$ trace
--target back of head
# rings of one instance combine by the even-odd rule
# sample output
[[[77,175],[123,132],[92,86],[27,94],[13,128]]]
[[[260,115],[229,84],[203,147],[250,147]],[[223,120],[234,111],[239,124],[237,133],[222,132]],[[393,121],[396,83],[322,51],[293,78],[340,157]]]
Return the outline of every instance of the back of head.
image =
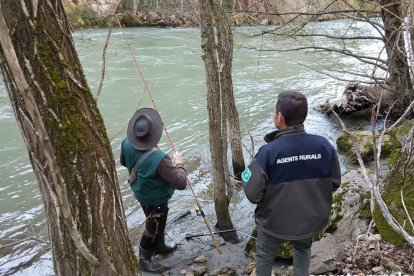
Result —
[[[284,117],[286,126],[291,126],[299,124],[303,124],[306,118],[308,110],[307,100],[305,95],[299,92],[291,90],[288,90],[280,92],[276,105],[276,115],[279,111]]]

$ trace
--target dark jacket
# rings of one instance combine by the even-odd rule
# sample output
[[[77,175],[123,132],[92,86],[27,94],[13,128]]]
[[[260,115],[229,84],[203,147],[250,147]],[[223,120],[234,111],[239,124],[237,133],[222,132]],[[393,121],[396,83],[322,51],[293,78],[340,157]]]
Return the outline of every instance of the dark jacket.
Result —
[[[137,171],[137,176],[135,181],[131,184],[131,188],[136,198],[142,205],[149,206],[167,205],[168,201],[174,193],[174,189],[184,190],[187,182],[186,173],[182,164],[173,165],[170,159],[165,153],[160,150],[157,150],[150,154],[143,162],[141,166]],[[146,152],[133,148],[126,138],[122,143],[121,150],[120,163],[127,168],[130,174],[138,159]]]
[[[251,202],[257,204],[256,215],[256,223],[261,226],[263,231],[275,237],[288,240],[295,240],[309,238],[320,232],[327,224],[332,202],[332,194],[340,185],[341,174],[337,155],[333,146],[323,137],[305,133],[303,125],[281,129],[266,135],[265,139],[268,143],[260,148],[253,161],[242,175],[246,196]]]

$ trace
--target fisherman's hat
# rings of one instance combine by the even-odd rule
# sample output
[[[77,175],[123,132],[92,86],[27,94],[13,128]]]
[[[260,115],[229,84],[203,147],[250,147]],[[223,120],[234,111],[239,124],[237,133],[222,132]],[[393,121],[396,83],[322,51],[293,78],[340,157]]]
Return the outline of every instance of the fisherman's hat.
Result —
[[[127,136],[129,143],[135,148],[139,150],[147,150],[151,149],[157,145],[160,139],[162,134],[163,126],[161,118],[158,112],[151,108],[142,108],[137,110],[130,120],[128,125]]]

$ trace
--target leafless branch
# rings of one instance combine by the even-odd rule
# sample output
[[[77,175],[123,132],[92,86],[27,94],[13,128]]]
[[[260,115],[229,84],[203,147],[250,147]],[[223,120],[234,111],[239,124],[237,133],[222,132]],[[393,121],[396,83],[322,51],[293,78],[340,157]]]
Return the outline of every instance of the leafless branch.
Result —
[[[414,99],[410,104],[405,111],[395,123],[387,129],[387,132],[389,132],[395,128],[397,126],[411,113],[411,109],[413,109],[414,107]]]
[[[105,44],[103,49],[102,58],[102,69],[101,78],[97,93],[95,100],[97,102],[101,94],[102,89],[106,71],[106,53],[113,27],[112,22],[118,10],[119,6],[122,1],[123,0],[120,0],[117,4],[111,17],[112,19],[110,24],[108,33]]]
[[[111,26],[109,28],[108,34],[106,40],[103,50],[102,57],[102,69],[101,78],[97,93],[95,99],[96,103],[97,102],[101,94],[102,89],[106,71],[106,52],[109,42],[112,31],[112,23]]]
[[[359,73],[354,71],[346,70],[339,70],[329,69],[329,71],[341,74],[348,74],[352,75],[366,78],[371,79],[375,81],[375,83],[383,83],[385,80],[385,78],[377,77],[370,75]]]
[[[270,33],[275,36],[292,37],[292,38],[299,37],[321,37],[338,40],[377,40],[382,41],[384,40],[380,37],[376,36],[336,36],[325,34],[320,33],[310,34],[294,34],[276,33]]]
[[[358,55],[353,53],[348,50],[344,49],[338,49],[325,47],[315,46],[303,46],[305,47],[300,47],[288,49],[261,49],[261,51],[266,52],[288,52],[306,50],[315,50],[313,51],[318,52],[317,50],[328,52],[333,52],[352,57],[360,61],[368,64],[373,65],[382,69],[387,72],[387,66],[386,68],[387,61],[379,58],[367,56]],[[249,50],[255,50],[257,51],[260,50],[255,47],[244,47]],[[380,65],[369,60],[372,60],[383,64],[385,65]]]
[[[317,69],[299,62],[292,62],[294,63],[304,67],[312,70],[316,72],[327,76],[340,81],[349,82],[353,82],[356,80],[341,78],[334,75]],[[358,82],[371,85],[376,84],[378,83],[376,82],[372,82],[359,80]]]
[[[345,9],[343,10],[331,11],[311,12],[287,12],[283,13],[273,12],[267,12],[255,11],[247,10],[242,12],[253,14],[266,15],[284,16],[288,15],[309,16],[318,16],[334,14],[340,14],[340,15],[348,13],[365,13],[378,14],[378,12],[370,10],[361,10],[349,9]]]

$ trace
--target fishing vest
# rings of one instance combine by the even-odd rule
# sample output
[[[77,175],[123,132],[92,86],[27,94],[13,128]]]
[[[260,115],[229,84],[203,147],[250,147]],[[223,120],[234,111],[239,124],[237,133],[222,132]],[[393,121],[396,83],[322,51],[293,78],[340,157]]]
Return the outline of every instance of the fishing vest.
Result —
[[[168,182],[160,178],[157,174],[157,169],[159,164],[166,154],[160,150],[157,150],[150,154],[143,162],[141,166],[137,169],[135,181],[130,185],[136,199],[143,205],[160,205],[167,204],[169,199],[171,198],[174,192],[174,189],[169,187]],[[128,172],[130,173],[138,160],[145,152],[138,150],[131,146],[126,137],[122,143],[121,149]]]

